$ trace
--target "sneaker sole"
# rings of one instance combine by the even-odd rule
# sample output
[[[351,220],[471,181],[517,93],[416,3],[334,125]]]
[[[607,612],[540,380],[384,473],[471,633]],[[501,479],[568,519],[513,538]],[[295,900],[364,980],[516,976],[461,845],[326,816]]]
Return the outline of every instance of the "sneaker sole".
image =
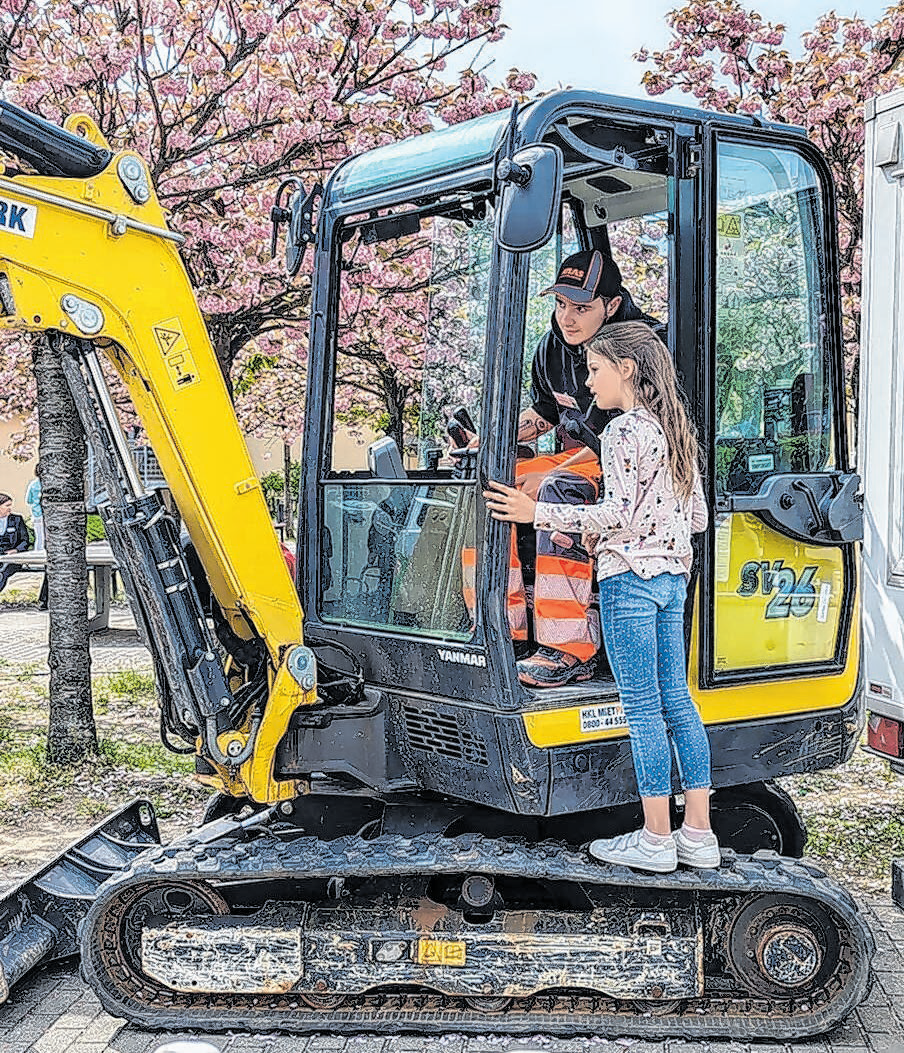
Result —
[[[721,853],[714,861],[711,857],[704,859],[695,859],[684,857],[679,851],[678,856],[678,863],[693,869],[718,869],[721,865]]]
[[[541,681],[531,677],[530,674],[518,673],[518,680],[528,686],[537,687],[559,687],[566,686],[570,683],[580,683],[592,680],[595,674],[591,671],[585,671],[585,672],[571,676],[566,679],[554,681]]]
[[[598,861],[614,865],[656,873],[673,873],[677,868],[677,863],[669,863],[657,865],[652,862],[628,862],[623,859],[611,859],[602,854],[599,855],[594,851],[593,842],[588,848],[589,854]]]

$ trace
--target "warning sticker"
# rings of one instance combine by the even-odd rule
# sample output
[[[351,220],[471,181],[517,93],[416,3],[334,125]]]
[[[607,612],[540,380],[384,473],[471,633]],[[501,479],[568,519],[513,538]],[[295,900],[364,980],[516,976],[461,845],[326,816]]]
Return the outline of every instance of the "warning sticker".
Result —
[[[433,966],[448,966],[461,967],[467,964],[466,944],[464,941],[459,941],[431,938],[419,938],[417,946],[417,962],[422,965]]]
[[[165,355],[171,350],[182,335],[180,331],[175,329],[166,328],[162,326],[156,326],[154,330],[155,337],[162,353]]]
[[[177,390],[188,387],[198,382],[200,378],[178,318],[170,318],[153,327],[154,338],[160,350],[172,383]]]
[[[741,216],[728,213],[722,213],[717,216],[717,232],[719,236],[730,238],[740,238],[742,234]]]

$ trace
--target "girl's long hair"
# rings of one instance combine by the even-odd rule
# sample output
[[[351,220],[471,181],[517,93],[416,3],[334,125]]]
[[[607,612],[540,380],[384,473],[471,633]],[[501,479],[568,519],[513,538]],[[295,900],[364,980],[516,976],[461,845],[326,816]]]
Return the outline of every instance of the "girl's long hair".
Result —
[[[657,418],[666,437],[670,467],[676,494],[689,499],[694,486],[695,475],[699,470],[699,450],[695,427],[689,417],[669,350],[643,321],[628,321],[607,324],[585,345],[587,353],[602,356],[617,366],[621,360],[629,359],[635,363],[634,388],[639,402]]]

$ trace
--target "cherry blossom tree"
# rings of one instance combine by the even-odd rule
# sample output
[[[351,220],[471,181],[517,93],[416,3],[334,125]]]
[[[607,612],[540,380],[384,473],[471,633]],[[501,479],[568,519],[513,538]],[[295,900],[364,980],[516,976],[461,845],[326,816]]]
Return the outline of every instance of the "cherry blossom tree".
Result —
[[[901,59],[904,54],[904,4],[890,5],[879,20],[872,23],[860,18],[841,18],[832,11],[818,18],[812,30],[803,34],[800,54],[794,55],[786,47],[784,25],[769,22],[736,0],[691,0],[666,16],[673,37],[663,51],[640,50],[635,58],[649,66],[642,79],[647,92],[655,96],[675,87],[691,95],[700,105],[714,110],[761,115],[771,120],[802,126],[825,154],[833,171],[837,196],[844,323],[850,398],[856,398],[860,310],[864,105],[868,99],[904,85]]]
[[[269,260],[270,210],[279,178],[290,171],[305,174],[309,186],[347,155],[508,105],[533,87],[533,77],[511,70],[504,84],[492,85],[486,72],[487,48],[503,34],[498,0],[144,0],[8,0],[0,6],[0,67],[6,98],[57,122],[76,110],[91,113],[112,146],[134,148],[147,160],[162,203],[172,212],[172,225],[186,235],[185,258],[223,368],[228,373],[240,351],[258,339],[271,357],[273,338],[281,342],[280,357],[304,358],[310,284],[285,279],[280,260]],[[262,382],[255,405],[249,386],[241,403],[251,425],[262,428],[265,405],[272,430],[297,436],[297,409],[271,401],[272,391]],[[0,414],[9,415],[34,404],[25,354],[7,355]]]

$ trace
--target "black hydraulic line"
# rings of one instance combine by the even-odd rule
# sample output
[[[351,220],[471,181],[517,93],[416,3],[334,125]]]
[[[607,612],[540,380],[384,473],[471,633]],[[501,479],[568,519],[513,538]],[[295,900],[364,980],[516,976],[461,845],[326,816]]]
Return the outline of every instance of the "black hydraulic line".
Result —
[[[227,758],[217,747],[216,735],[236,727],[235,702],[183,555],[174,523],[157,492],[137,492],[141,485],[122,437],[91,342],[54,333],[48,336],[60,351],[64,372],[106,489],[108,502],[100,507],[110,545],[116,558],[144,640],[154,656],[156,673],[162,673],[162,717],[166,732],[192,744],[199,735],[205,757],[236,768],[251,754],[254,733],[240,755]]]
[[[0,148],[29,163],[40,175],[85,178],[97,175],[107,167],[113,156],[110,150],[99,146],[8,102],[0,101]]]

